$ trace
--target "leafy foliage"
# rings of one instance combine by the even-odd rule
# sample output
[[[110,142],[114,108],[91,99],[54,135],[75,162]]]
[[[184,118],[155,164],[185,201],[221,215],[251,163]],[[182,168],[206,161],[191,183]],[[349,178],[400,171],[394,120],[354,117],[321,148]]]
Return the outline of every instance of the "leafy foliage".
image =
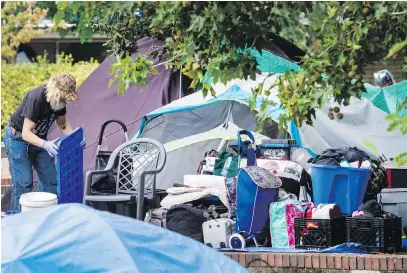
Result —
[[[299,127],[305,122],[311,124],[316,109],[333,99],[337,104],[347,106],[352,96],[360,98],[364,90],[364,68],[366,64],[381,62],[392,56],[404,55],[405,65],[403,69],[407,73],[406,43],[407,15],[407,2],[260,2],[220,2],[91,2],[99,7],[93,18],[93,31],[99,31],[107,35],[109,40],[106,44],[112,54],[118,57],[111,72],[115,74],[114,80],[119,80],[118,92],[123,93],[132,84],[145,84],[148,74],[155,73],[152,62],[147,61],[148,55],[157,56],[165,62],[160,63],[175,70],[179,69],[192,80],[191,88],[202,90],[204,95],[213,92],[212,86],[206,81],[205,73],[215,82],[225,83],[232,78],[254,79],[258,73],[256,59],[248,53],[253,49],[259,50],[266,48],[277,34],[308,51],[301,61],[301,69],[297,71],[287,71],[275,84],[279,91],[278,97],[287,114],[280,115],[279,126],[285,126],[289,120],[294,120]],[[133,62],[129,56],[137,49],[136,41],[145,35],[163,41],[163,46],[139,57]],[[261,126],[267,119],[267,106],[275,103],[267,98],[270,93],[270,89],[265,90],[260,82],[258,86],[252,90],[254,100],[260,96],[266,97],[257,116]],[[389,131],[399,129],[406,134],[407,120],[400,114],[407,109],[407,100],[397,113],[389,116],[390,126]],[[71,8],[79,14],[84,3],[65,2],[57,7],[66,10]],[[338,118],[342,118],[344,114],[336,112]],[[88,23],[91,16],[85,15]],[[332,110],[328,115],[334,118]],[[249,105],[254,106],[253,100]]]
[[[399,154],[394,158],[394,162],[396,162],[396,164],[402,166],[406,164],[407,164],[407,152],[404,152]]]
[[[339,104],[348,105],[351,96],[360,97],[364,91],[363,82],[364,66],[369,63],[379,61],[383,59],[391,46],[395,43],[405,39],[406,14],[394,15],[389,11],[402,10],[407,6],[400,7],[399,3],[381,2],[348,2],[340,4],[339,2],[315,2],[308,16],[310,23],[312,36],[316,38],[316,44],[317,50],[306,55],[303,59],[302,71],[298,73],[287,72],[278,84],[280,91],[280,97],[288,98],[284,105],[288,113],[280,118],[282,122],[293,117],[299,127],[303,121],[310,122],[310,115],[313,108],[317,108],[326,103],[329,97],[333,97]],[[326,80],[322,78],[321,74],[327,74]],[[284,86],[284,81],[289,82],[288,86]],[[400,28],[401,24],[405,27]]]
[[[58,73],[65,72],[71,73],[75,78],[79,86],[98,65],[97,61],[85,62],[80,62],[73,64],[73,60],[72,56],[62,54],[57,57],[57,63],[48,63],[46,60],[46,56],[38,57],[37,62],[33,63],[8,64],[2,61],[1,68],[1,118],[2,116],[1,124],[2,138],[4,135],[4,129],[8,122],[12,114],[21,102],[26,92],[31,89],[47,82],[51,75]]]
[[[28,43],[33,37],[40,36],[44,33],[40,29],[35,29],[35,25],[43,18],[46,16],[48,10],[35,7],[35,2],[15,2],[9,1],[3,5],[2,3],[1,16],[2,20],[1,29],[1,48],[2,60],[6,60],[9,62],[14,62],[16,52],[20,44]]]
[[[386,117],[386,118],[390,123],[388,130],[391,131],[398,129],[403,133],[401,134],[407,134],[407,115],[403,115],[402,112],[407,110],[407,97],[406,99],[402,105],[400,105],[396,112]]]
[[[142,14],[140,10],[134,2],[123,2],[119,5],[110,2],[104,4],[102,8],[103,12],[93,18],[93,31],[103,33],[109,38],[105,45],[108,49],[109,53],[115,56],[125,57],[130,54],[135,50],[137,50],[137,40],[147,34],[146,31],[151,22],[151,14],[146,14],[149,16],[141,16]],[[154,2],[145,4],[151,6],[157,6]]]
[[[220,82],[224,83],[233,78],[254,78],[258,72],[255,58],[249,54],[250,50],[266,48],[276,33],[308,50],[303,58],[300,71],[287,71],[276,84],[280,90],[278,96],[287,114],[280,116],[280,125],[285,125],[288,120],[295,120],[299,127],[304,122],[311,124],[314,111],[333,98],[339,104],[348,105],[351,96],[360,97],[364,91],[363,82],[364,66],[369,63],[383,60],[386,56],[401,52],[406,40],[407,18],[407,3],[401,2],[232,2],[128,2],[122,3],[108,2],[100,4],[100,14],[93,19],[94,31],[101,31],[110,37],[107,45],[113,54],[128,61],[117,62],[114,70],[115,78],[125,83],[119,85],[121,93],[132,83],[144,84],[140,77],[134,75],[128,68],[138,62],[130,63],[128,57],[136,48],[136,41],[145,35],[163,41],[163,47],[150,53],[166,60],[164,64],[173,69],[179,69],[192,80],[191,88],[202,90],[204,94],[213,93],[212,87],[204,79],[205,73],[212,78],[214,83]],[[258,118],[261,122],[265,120],[267,105],[274,102],[265,99]],[[253,90],[254,97],[270,93],[260,85]],[[140,62],[142,75],[148,76],[150,63]]]
[[[127,90],[132,83],[136,83],[140,85],[145,85],[147,82],[147,78],[148,74],[158,75],[158,71],[152,66],[152,62],[143,55],[139,55],[134,62],[130,55],[122,59],[118,56],[115,62],[113,62],[110,72],[115,75],[110,79],[109,83],[109,87],[118,80],[120,80],[117,89],[119,94],[124,94],[125,90]]]
[[[92,1],[56,1],[57,11],[53,19],[56,24],[58,32],[63,36],[71,31],[75,31],[79,32],[81,41],[82,43],[87,42],[91,42],[93,34],[93,24],[92,19],[95,17],[100,15],[102,7],[104,2]],[[70,30],[66,28],[66,23],[76,24],[75,28]]]

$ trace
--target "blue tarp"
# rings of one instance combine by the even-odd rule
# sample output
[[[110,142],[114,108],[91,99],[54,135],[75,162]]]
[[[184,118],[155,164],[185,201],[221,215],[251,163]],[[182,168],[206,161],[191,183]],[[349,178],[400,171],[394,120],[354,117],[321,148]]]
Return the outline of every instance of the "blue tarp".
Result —
[[[2,272],[31,273],[57,272],[61,273],[68,272],[94,273],[105,272],[130,272],[134,273],[165,272],[190,273],[197,272],[214,273],[247,272],[247,270],[235,261],[216,251],[196,241],[170,231],[140,221],[106,212],[98,211],[80,204],[65,204],[10,216],[2,219],[2,251],[1,256]]]

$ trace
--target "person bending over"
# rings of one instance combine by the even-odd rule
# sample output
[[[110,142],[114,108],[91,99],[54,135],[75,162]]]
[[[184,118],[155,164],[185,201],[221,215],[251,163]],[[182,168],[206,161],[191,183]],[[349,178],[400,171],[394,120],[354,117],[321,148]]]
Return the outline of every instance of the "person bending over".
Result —
[[[39,191],[48,192],[57,194],[57,180],[56,169],[54,159],[58,152],[58,142],[59,138],[52,140],[47,140],[47,134],[49,129],[55,120],[62,133],[65,135],[69,134],[73,131],[71,126],[66,119],[66,107],[69,102],[80,99],[76,93],[76,82],[73,76],[66,73],[62,73],[54,76],[49,79],[48,83],[34,88],[26,93],[22,101],[11,117],[6,129],[4,142],[8,159],[11,178],[11,209],[15,210],[19,209],[19,200],[21,195],[31,190],[33,186],[33,176],[32,167],[36,171],[39,181]],[[84,139],[81,144],[82,148],[86,145]]]

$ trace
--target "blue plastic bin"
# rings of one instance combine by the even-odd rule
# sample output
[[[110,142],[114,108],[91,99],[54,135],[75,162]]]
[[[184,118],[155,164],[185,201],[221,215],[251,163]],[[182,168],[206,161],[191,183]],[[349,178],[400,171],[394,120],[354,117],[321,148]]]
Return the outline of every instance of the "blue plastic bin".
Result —
[[[336,203],[340,208],[343,214],[350,215],[359,207],[363,200],[369,180],[370,173],[370,169],[364,168],[355,168],[334,166],[312,165],[312,169],[311,173],[313,193],[314,203],[316,205],[321,204]]]

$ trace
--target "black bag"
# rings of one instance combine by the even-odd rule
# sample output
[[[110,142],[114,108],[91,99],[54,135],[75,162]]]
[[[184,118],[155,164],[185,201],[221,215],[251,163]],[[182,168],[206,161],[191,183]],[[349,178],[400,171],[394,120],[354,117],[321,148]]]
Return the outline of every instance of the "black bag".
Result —
[[[107,193],[115,193],[116,187],[116,178],[118,174],[117,170],[119,162],[119,156],[117,156],[114,163],[113,169],[109,172],[105,174],[100,174],[93,177],[91,188],[92,192]],[[96,158],[95,170],[102,170],[106,167],[110,157],[113,151],[101,151],[99,150],[102,144],[105,129],[108,124],[112,123],[116,123],[120,125],[125,135],[126,143],[128,140],[127,129],[126,125],[122,122],[118,120],[108,120],[103,123],[99,135]],[[131,160],[126,163],[131,164]],[[125,173],[120,175],[130,175]]]
[[[114,193],[116,188],[116,182],[118,162],[119,158],[116,158],[115,165],[114,163],[114,168],[109,172],[105,174],[99,174],[94,176],[92,183],[92,191],[107,193]],[[96,164],[95,169],[98,170],[103,170],[107,165],[111,152],[108,152],[102,151],[97,154],[96,159]]]
[[[166,227],[170,230],[191,238],[201,242],[203,242],[203,233],[202,224],[208,219],[204,216],[205,212],[208,213],[208,210],[194,207],[190,204],[173,205],[167,212],[166,217]]]

